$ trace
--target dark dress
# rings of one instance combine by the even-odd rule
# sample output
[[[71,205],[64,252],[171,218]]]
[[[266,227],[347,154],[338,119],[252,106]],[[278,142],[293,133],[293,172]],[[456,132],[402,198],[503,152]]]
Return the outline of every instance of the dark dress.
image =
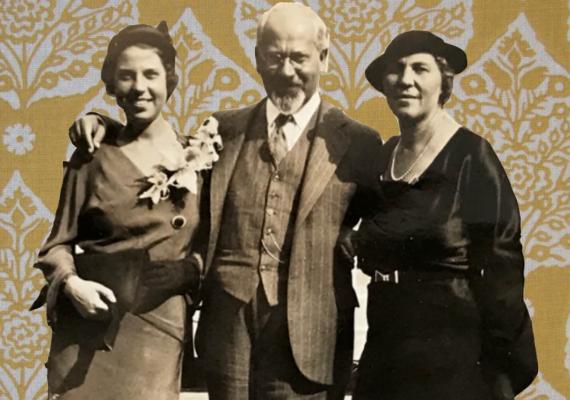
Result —
[[[491,399],[491,385],[498,370],[507,374],[516,393],[528,386],[536,374],[536,357],[530,321],[523,298],[524,262],[520,240],[520,220],[517,202],[504,170],[488,142],[464,128],[460,128],[415,183],[379,180],[373,195],[374,212],[362,222],[356,241],[360,267],[374,278],[370,282],[367,315],[369,327],[366,345],[360,361],[355,399],[399,399],[478,400]],[[385,171],[398,139],[394,138],[385,144],[381,171]],[[388,282],[383,282],[375,270],[387,275]],[[398,283],[394,282],[394,270],[399,270]]]
[[[49,292],[58,294],[60,281],[74,269],[68,249],[78,244],[86,253],[116,253],[131,249],[147,249],[151,261],[183,259],[188,256],[196,238],[199,221],[199,194],[185,193],[183,206],[176,207],[169,199],[149,207],[149,198],[142,201],[136,198],[141,191],[141,180],[145,176],[115,144],[104,143],[91,160],[85,160],[77,152],[73,155],[66,168],[59,205],[51,234],[41,250],[38,265],[43,271],[50,285]],[[92,321],[83,320],[86,325],[78,327],[69,326],[64,315],[59,316],[53,326],[54,330],[48,362],[48,386],[51,398],[68,399],[179,399],[180,378],[186,320],[187,303],[184,295],[153,292],[145,301],[141,312],[124,314],[112,351],[102,351],[93,343],[89,335],[84,335],[85,329]],[[188,221],[181,227],[172,223],[174,216],[182,215]],[[70,301],[60,293],[56,309],[61,313],[61,303]]]

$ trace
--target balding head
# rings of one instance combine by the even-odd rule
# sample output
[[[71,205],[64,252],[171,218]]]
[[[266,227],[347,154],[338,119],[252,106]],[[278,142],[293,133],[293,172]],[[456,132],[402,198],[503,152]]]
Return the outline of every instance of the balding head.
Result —
[[[276,4],[263,14],[259,20],[257,30],[257,46],[260,47],[266,39],[271,39],[273,30],[282,28],[286,26],[293,30],[296,27],[300,29],[313,29],[313,39],[318,50],[321,51],[329,48],[329,32],[324,22],[311,8],[299,3],[290,3],[282,2]]]
[[[318,89],[319,85],[320,74],[327,71],[328,55],[328,34],[324,23],[313,10],[299,3],[279,3],[263,14],[259,22],[257,44],[255,53],[257,70],[262,78],[265,88],[270,99],[283,113],[288,114],[294,113],[307,103]]]

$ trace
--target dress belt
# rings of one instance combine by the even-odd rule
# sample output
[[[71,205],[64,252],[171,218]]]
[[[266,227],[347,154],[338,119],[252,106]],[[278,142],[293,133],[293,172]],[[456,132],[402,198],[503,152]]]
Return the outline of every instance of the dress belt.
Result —
[[[384,284],[388,283],[393,284],[412,283],[433,282],[464,278],[465,279],[473,277],[480,277],[484,275],[484,270],[479,271],[476,273],[470,270],[461,270],[453,271],[449,270],[441,271],[404,270],[395,270],[387,272],[382,272],[375,269],[372,274],[372,279],[371,283],[376,284]]]

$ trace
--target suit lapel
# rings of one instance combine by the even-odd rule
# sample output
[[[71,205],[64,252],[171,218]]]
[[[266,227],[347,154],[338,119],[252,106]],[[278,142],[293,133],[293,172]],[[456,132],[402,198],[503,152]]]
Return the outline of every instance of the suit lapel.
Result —
[[[330,179],[335,172],[340,161],[349,147],[350,137],[346,132],[340,129],[346,120],[343,114],[338,110],[333,108],[329,104],[322,102],[319,110],[319,114],[316,126],[316,131],[311,148],[308,159],[305,177],[302,184],[298,216],[296,222],[296,230],[300,227],[307,216],[327,185]]]
[[[209,266],[213,257],[214,248],[216,244],[219,233],[225,197],[242,147],[246,136],[247,129],[266,129],[265,122],[265,103],[263,100],[250,110],[236,118],[228,118],[226,126],[221,125],[220,130],[223,140],[223,149],[220,154],[220,158],[212,170],[210,192],[210,235],[206,265]]]

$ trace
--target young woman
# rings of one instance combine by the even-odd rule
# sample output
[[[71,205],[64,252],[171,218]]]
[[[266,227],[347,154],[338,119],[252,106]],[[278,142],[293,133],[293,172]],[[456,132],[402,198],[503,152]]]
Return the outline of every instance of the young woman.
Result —
[[[48,282],[47,297],[48,317],[54,330],[48,363],[48,386],[50,399],[178,399],[183,348],[186,333],[187,295],[195,293],[200,279],[200,257],[194,254],[200,223],[200,169],[208,168],[216,158],[212,146],[188,147],[163,117],[162,110],[178,81],[175,71],[176,51],[163,21],[157,28],[146,25],[128,26],[111,39],[101,74],[108,93],[115,97],[126,116],[127,124],[116,133],[108,135],[98,151],[88,158],[76,151],[67,165],[55,221],[50,235],[40,252],[37,266],[43,271]],[[103,264],[95,266],[95,279],[82,278],[79,262],[82,258]],[[136,291],[127,308],[120,301],[128,294],[121,291]],[[135,262],[134,273],[117,273],[119,269]],[[84,255],[74,254],[77,245],[84,250]]]

